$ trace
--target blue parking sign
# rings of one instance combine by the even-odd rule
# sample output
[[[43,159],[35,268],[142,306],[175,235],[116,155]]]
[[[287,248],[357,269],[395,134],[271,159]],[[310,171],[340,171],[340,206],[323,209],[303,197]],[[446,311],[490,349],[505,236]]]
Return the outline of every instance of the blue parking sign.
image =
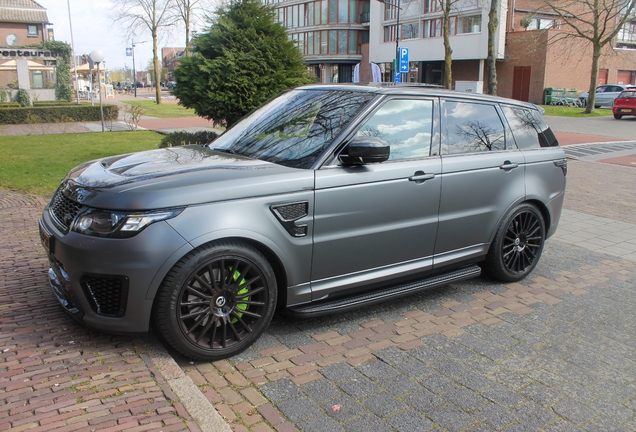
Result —
[[[126,48],[126,56],[132,56],[133,54],[132,48]]]
[[[399,68],[400,72],[405,73],[409,72],[409,48],[401,47],[400,49],[399,47],[400,59],[400,66]]]

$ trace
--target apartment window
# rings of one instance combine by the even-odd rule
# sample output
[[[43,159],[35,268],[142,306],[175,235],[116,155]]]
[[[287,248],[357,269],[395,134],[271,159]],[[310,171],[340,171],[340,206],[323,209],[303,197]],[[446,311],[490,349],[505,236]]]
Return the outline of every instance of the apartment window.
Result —
[[[410,23],[406,24],[402,24],[402,33],[401,38],[404,39],[414,39],[419,37],[419,24],[417,23]]]
[[[527,25],[525,30],[540,30],[554,28],[560,28],[560,22],[553,19],[545,18],[531,18],[523,21],[522,24]]]
[[[385,3],[385,14],[384,18],[385,20],[396,19],[397,15],[397,7]],[[397,4],[399,7],[399,0],[397,0],[392,4]]]
[[[429,20],[423,21],[423,38],[436,37],[442,37],[442,19],[435,19],[433,20]]]
[[[457,18],[457,34],[477,33],[481,33],[481,15],[472,16],[460,17]]]
[[[441,8],[439,0],[424,0],[424,6],[423,4],[424,13],[429,13],[436,12],[441,10]]]
[[[28,36],[31,37],[36,37],[39,35],[38,26],[29,24],[28,26],[27,24]]]
[[[636,21],[632,21],[624,24],[617,35],[617,48],[636,49]]]
[[[384,29],[384,42],[388,42],[397,40],[396,39],[396,30],[397,26],[393,25],[389,26],[385,26]]]

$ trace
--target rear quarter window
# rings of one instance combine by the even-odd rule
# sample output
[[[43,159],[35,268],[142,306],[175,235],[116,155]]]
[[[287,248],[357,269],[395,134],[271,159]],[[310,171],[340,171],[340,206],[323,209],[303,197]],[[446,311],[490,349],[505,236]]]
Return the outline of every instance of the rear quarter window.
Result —
[[[558,146],[558,142],[552,131],[539,112],[536,110],[517,107],[502,106],[502,110],[511,128],[514,138],[519,149],[524,150],[543,147],[549,147]]]

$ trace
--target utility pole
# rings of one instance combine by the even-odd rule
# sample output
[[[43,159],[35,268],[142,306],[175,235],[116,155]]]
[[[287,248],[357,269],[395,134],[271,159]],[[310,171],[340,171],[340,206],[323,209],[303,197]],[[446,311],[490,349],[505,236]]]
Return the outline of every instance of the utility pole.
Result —
[[[392,81],[396,82],[397,75],[399,72],[399,64],[400,54],[399,50],[400,30],[400,10],[402,9],[399,5],[400,0],[396,0],[397,3],[392,3],[388,1],[384,0],[376,0],[382,3],[397,8],[396,15],[396,41],[395,58],[393,64],[393,77]]]
[[[132,52],[133,72],[133,80],[134,96],[137,97],[137,84],[136,86],[137,80],[136,76],[135,59],[135,48],[136,44],[140,44],[148,41],[145,41],[137,42],[131,41],[132,47]]]

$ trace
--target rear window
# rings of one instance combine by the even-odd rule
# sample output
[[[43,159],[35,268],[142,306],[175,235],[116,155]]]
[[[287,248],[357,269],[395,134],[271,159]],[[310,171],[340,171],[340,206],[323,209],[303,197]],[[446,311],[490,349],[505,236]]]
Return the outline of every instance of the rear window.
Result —
[[[622,92],[619,96],[619,98],[623,99],[636,98],[636,90],[634,91],[626,91]]]
[[[543,147],[547,147],[558,146],[558,141],[548,125],[537,110],[517,107],[501,106],[510,126],[518,148],[522,150]]]

